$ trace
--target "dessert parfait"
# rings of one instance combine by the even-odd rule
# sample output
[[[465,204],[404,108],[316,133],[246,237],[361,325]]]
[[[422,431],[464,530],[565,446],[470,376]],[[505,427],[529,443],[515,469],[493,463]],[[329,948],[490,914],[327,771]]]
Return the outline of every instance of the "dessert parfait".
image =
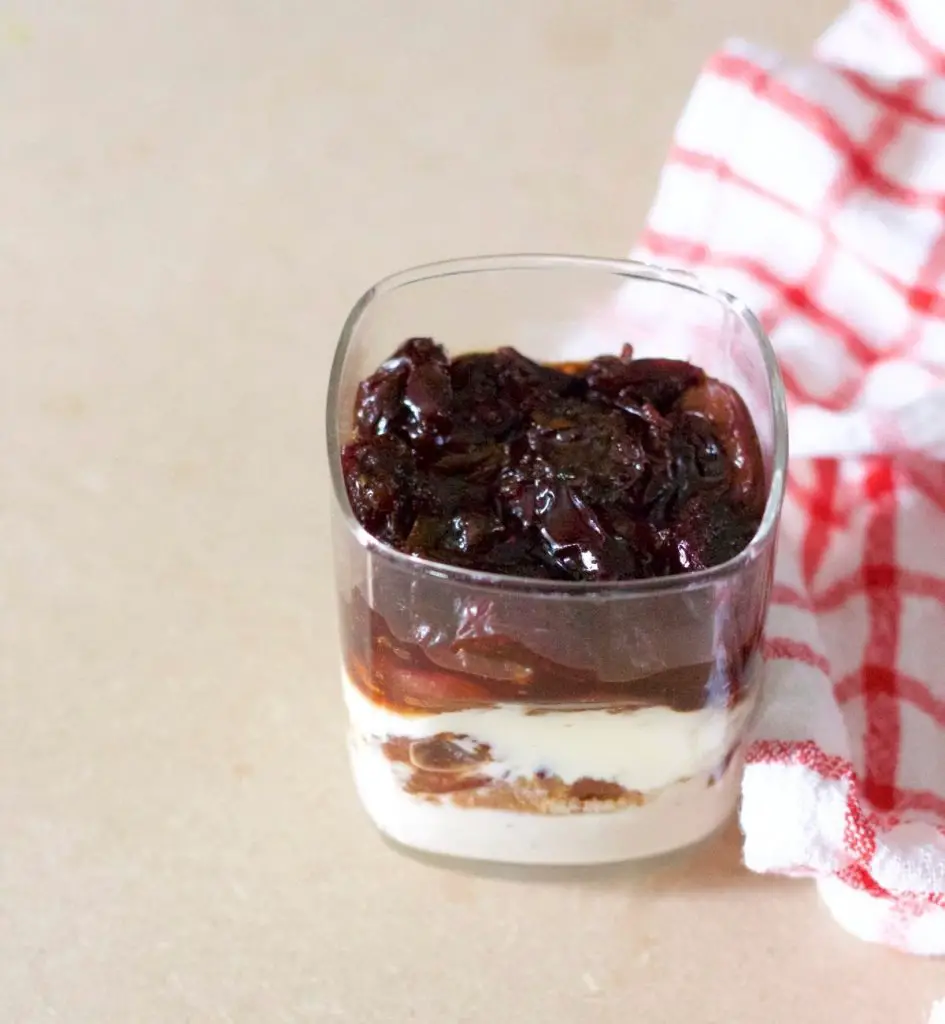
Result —
[[[525,863],[596,863],[658,854],[703,839],[729,817],[737,796],[744,733],[757,699],[762,635],[769,595],[774,532],[780,496],[777,394],[761,431],[739,389],[689,360],[638,355],[627,341],[588,359],[541,359],[504,344],[451,354],[440,339],[410,336],[368,373],[356,374],[339,353],[329,431],[339,504],[337,543],[345,696],[353,777],[362,802],[379,829],[403,844],[435,853]],[[759,366],[770,352],[749,319]]]

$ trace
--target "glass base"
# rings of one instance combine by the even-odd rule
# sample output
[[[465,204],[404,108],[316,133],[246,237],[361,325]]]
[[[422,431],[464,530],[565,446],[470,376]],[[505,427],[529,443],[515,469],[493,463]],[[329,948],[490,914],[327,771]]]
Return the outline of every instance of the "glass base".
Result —
[[[738,801],[741,767],[736,758],[723,777],[707,786],[704,780],[685,780],[664,790],[641,805],[609,811],[556,814],[540,814],[480,807],[459,807],[445,798],[433,799],[404,792],[385,758],[364,750],[351,761],[355,782],[362,804],[379,830],[397,844],[429,854],[495,863],[546,866],[580,866],[609,864],[655,857],[688,847],[709,837],[729,819]]]

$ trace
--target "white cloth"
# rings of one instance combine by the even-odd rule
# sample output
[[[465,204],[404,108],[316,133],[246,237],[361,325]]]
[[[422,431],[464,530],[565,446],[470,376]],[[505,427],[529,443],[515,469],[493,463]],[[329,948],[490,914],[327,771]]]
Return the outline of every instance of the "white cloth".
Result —
[[[945,102],[945,4],[938,0],[860,0],[830,29],[808,62],[794,63],[743,43],[733,43],[709,62],[683,114],[637,257],[692,270],[743,298],[766,325],[781,361],[789,399],[792,459],[768,633],[769,664],[762,711],[749,749],[741,812],[746,864],[753,870],[815,878],[823,901],[841,925],[858,936],[919,954],[945,954],[945,463]]]

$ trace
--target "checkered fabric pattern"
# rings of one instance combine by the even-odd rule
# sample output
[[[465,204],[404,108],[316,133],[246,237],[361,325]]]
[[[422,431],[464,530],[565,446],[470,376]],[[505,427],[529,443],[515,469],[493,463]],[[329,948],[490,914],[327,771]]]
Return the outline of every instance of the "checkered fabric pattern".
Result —
[[[709,62],[681,120],[637,257],[682,266],[740,296],[761,316],[778,352],[788,393],[792,459],[769,626],[767,687],[746,768],[741,815],[747,865],[753,870],[814,877],[827,907],[851,933],[916,953],[945,954],[945,460],[945,105],[945,1],[860,0],[825,34],[809,63],[792,63],[746,44],[733,43]]]

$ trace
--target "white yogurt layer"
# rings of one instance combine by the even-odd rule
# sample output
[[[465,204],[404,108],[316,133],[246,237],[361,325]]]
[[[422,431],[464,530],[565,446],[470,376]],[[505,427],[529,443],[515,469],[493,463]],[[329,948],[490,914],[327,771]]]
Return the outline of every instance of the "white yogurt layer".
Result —
[[[532,776],[541,770],[570,784],[584,777],[615,782],[627,789],[645,792],[662,789],[683,779],[705,775],[715,770],[740,739],[753,702],[748,699],[733,709],[715,707],[683,712],[664,707],[651,707],[616,713],[603,710],[553,711],[531,715],[520,705],[510,704],[435,714],[401,714],[370,701],[345,675],[342,681],[353,737],[370,745],[395,737],[419,739],[446,732],[468,735],[491,748],[493,763],[482,768],[484,774],[511,779]]]
[[[434,854],[509,863],[540,865],[590,865],[648,857],[676,850],[706,838],[727,820],[736,804],[741,770],[740,758],[735,758],[723,777],[710,786],[707,776],[692,778],[668,787],[642,805],[606,812],[551,815],[481,808],[461,808],[447,801],[433,801],[404,792],[392,766],[378,745],[352,736],[350,748],[354,781],[363,806],[380,831],[403,845]]]

